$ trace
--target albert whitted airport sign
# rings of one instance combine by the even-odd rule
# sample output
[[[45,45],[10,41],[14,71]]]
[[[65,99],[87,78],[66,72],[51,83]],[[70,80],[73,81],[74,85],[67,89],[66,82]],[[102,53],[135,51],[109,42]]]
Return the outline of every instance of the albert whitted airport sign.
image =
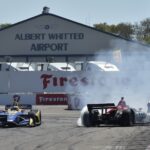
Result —
[[[120,38],[113,35],[98,31],[93,28],[86,26],[64,18],[51,14],[42,14],[26,20],[15,24],[7,28],[0,30],[0,56],[6,55],[11,56],[15,56],[19,55],[21,56],[25,55],[29,56],[30,55],[34,56],[38,55],[90,55],[103,50],[109,49],[113,47],[112,41]]]

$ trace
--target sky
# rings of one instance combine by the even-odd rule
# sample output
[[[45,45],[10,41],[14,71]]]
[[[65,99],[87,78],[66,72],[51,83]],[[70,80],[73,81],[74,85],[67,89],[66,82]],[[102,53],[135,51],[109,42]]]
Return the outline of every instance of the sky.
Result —
[[[150,0],[25,0],[0,0],[0,24],[5,23],[11,23],[11,24],[19,22],[37,15],[41,14],[43,7],[46,6],[50,8],[50,13],[69,19],[77,22],[91,26],[95,24],[102,23],[106,23],[110,25],[112,24],[116,24],[124,22],[125,23],[132,23],[130,24],[139,23],[143,20],[150,17]]]

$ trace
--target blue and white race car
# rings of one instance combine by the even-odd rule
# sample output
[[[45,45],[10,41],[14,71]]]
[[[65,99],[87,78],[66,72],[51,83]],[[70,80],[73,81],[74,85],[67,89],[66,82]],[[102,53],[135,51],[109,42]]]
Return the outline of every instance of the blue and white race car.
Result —
[[[5,127],[19,126],[23,126],[34,127],[41,124],[41,111],[39,110],[34,110],[32,109],[32,105],[26,104],[22,104],[18,106],[8,105],[5,106],[5,110],[0,110],[0,126]]]

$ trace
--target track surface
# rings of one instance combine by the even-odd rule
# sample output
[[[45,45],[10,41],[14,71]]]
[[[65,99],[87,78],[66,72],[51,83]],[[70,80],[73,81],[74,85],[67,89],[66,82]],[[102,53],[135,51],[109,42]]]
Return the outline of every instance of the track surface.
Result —
[[[31,128],[24,127],[14,128],[0,128],[0,150],[150,150],[150,126],[145,126],[123,127],[117,127],[109,126],[89,128],[81,127],[77,127],[76,123],[80,113],[79,111],[74,111],[66,110],[67,106],[35,106],[42,111],[42,125],[37,127]]]

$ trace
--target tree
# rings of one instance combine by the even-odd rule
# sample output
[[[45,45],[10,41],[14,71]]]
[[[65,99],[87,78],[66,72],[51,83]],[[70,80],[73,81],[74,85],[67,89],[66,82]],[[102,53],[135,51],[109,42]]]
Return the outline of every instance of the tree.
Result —
[[[10,23],[6,23],[4,24],[0,24],[0,29],[7,27],[11,25]]]
[[[94,24],[94,27],[99,30],[107,32],[111,32],[109,24],[108,26],[107,23],[101,23],[99,24]]]
[[[97,29],[104,31],[113,33],[128,39],[131,39],[134,29],[133,31],[133,25],[132,25],[128,23],[121,23],[117,25],[109,25],[106,23],[99,23],[101,24],[96,24],[93,26]]]
[[[148,18],[140,22],[140,24],[139,28],[141,33],[139,39],[146,42],[146,43],[150,44],[150,18]]]
[[[132,25],[129,23],[121,23],[119,24],[118,24],[116,28],[117,28],[117,31],[119,35],[125,38],[130,39],[132,38],[133,33],[134,29],[133,31],[133,25]]]

